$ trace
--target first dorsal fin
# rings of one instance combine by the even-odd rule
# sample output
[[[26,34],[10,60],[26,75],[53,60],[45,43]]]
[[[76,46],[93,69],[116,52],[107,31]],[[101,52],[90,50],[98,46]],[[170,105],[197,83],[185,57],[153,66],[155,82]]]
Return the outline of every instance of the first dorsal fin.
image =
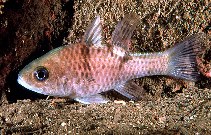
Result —
[[[86,30],[85,35],[84,33],[84,37],[83,39],[85,43],[89,46],[93,45],[96,46],[102,46],[102,27],[100,19],[100,18],[99,14],[95,19],[88,27]]]
[[[138,24],[138,15],[134,13],[135,14],[130,14],[126,15],[121,21],[120,20],[116,27],[112,35],[112,37],[111,41],[113,45],[119,46],[127,50],[129,49],[131,37],[133,33],[133,32]]]

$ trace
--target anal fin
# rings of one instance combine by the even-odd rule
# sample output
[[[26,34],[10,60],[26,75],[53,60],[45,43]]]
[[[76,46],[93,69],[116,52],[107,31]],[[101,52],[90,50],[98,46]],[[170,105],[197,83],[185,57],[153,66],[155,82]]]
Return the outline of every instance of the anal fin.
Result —
[[[85,97],[81,97],[75,98],[75,100],[81,103],[85,104],[100,103],[106,103],[110,101],[110,100],[104,97],[104,96],[100,94],[96,94],[94,95],[87,96]]]
[[[136,100],[135,101],[139,100],[144,99],[144,98],[146,91],[145,92],[144,88],[141,87],[136,84],[132,81],[129,81],[125,83],[116,87],[115,90],[124,96],[132,100]]]

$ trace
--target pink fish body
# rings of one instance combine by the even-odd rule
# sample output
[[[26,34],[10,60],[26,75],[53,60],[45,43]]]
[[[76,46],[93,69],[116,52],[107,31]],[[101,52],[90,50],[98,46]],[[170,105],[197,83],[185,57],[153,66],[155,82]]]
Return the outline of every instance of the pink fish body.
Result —
[[[131,81],[131,79],[145,76],[160,75],[166,75],[188,80],[195,81],[198,79],[199,73],[197,68],[196,57],[197,53],[201,51],[202,38],[203,34],[198,34],[190,37],[178,44],[173,48],[171,48],[163,52],[147,54],[133,54],[129,52],[129,42],[133,32],[137,24],[137,15],[132,14],[127,16],[118,23],[112,35],[111,44],[105,43],[103,42],[102,33],[102,28],[99,15],[90,25],[86,30],[83,42],[60,47],[53,50],[41,57],[33,61],[20,71],[18,78],[18,83],[30,90],[47,95],[63,97],[69,97],[83,103],[105,103],[109,101],[99,93],[113,89],[127,97],[134,100],[141,99],[144,90]]]

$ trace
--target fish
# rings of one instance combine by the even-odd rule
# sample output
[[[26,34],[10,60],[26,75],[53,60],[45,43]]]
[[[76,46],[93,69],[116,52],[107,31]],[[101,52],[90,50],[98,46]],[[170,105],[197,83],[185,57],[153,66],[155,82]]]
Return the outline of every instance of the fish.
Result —
[[[196,81],[200,79],[200,74],[197,63],[197,56],[202,50],[203,39],[204,33],[199,33],[189,36],[182,41],[174,45],[175,46],[162,52],[144,53],[134,53],[130,51],[131,39],[133,33],[139,23],[139,19],[138,15],[134,13],[135,14],[127,14],[123,19],[119,21],[114,30],[109,43],[105,41],[103,35],[103,31],[101,19],[99,15],[93,20],[87,28],[81,41],[76,43],[62,46],[54,49],[39,58],[35,59],[21,70],[18,75],[17,82],[25,88],[38,93],[50,96],[61,97],[67,97],[84,104],[101,103],[108,103],[110,100],[101,94],[104,92],[114,90],[126,97],[132,100],[141,100],[145,92],[146,91],[131,80],[135,78],[139,78],[147,76],[160,75],[173,77],[179,79],[183,79],[191,81]]]

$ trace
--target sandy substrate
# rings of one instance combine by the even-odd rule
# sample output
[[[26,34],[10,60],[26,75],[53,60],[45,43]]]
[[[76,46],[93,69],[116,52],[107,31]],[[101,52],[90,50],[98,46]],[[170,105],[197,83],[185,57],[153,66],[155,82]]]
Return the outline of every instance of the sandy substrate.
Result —
[[[77,42],[82,36],[87,26],[93,19],[96,15],[100,15],[103,20],[103,26],[105,41],[109,40],[116,24],[124,15],[133,12],[137,13],[140,17],[140,24],[135,31],[132,41],[133,45],[131,52],[152,52],[165,50],[189,35],[201,32],[206,33],[205,50],[200,56],[203,63],[203,70],[208,72],[211,68],[211,53],[210,49],[211,21],[211,3],[209,0],[199,1],[178,1],[173,0],[165,1],[152,1],[148,0],[140,1],[125,0],[85,1],[61,1],[57,0],[47,1],[34,0],[34,1],[23,0],[14,2],[7,0],[7,2],[0,3],[1,10],[0,21],[0,89],[1,94],[0,119],[0,126],[1,134],[66,134],[122,134],[211,134],[211,79],[204,77],[199,81],[194,83],[161,76],[146,77],[134,80],[137,84],[144,87],[148,92],[146,100],[137,102],[122,100],[117,96],[118,100],[105,104],[97,105],[99,104],[85,105],[69,101],[56,101],[51,98],[46,100],[46,96],[39,95],[29,91],[18,85],[16,81],[19,70],[32,60],[42,55],[52,49],[64,44]],[[110,94],[111,97],[115,95]]]
[[[0,108],[1,124],[1,134],[20,133],[49,134],[126,134],[207,134],[211,134],[211,91],[208,89],[201,90],[203,89],[190,88],[189,90],[183,93],[179,94],[173,98],[164,98],[154,101],[127,102],[121,101],[117,101],[106,104],[96,105],[98,104],[84,105],[77,103],[73,104],[66,102],[53,103],[53,100],[39,100],[35,101],[25,100],[18,101],[17,103],[4,105]]]

